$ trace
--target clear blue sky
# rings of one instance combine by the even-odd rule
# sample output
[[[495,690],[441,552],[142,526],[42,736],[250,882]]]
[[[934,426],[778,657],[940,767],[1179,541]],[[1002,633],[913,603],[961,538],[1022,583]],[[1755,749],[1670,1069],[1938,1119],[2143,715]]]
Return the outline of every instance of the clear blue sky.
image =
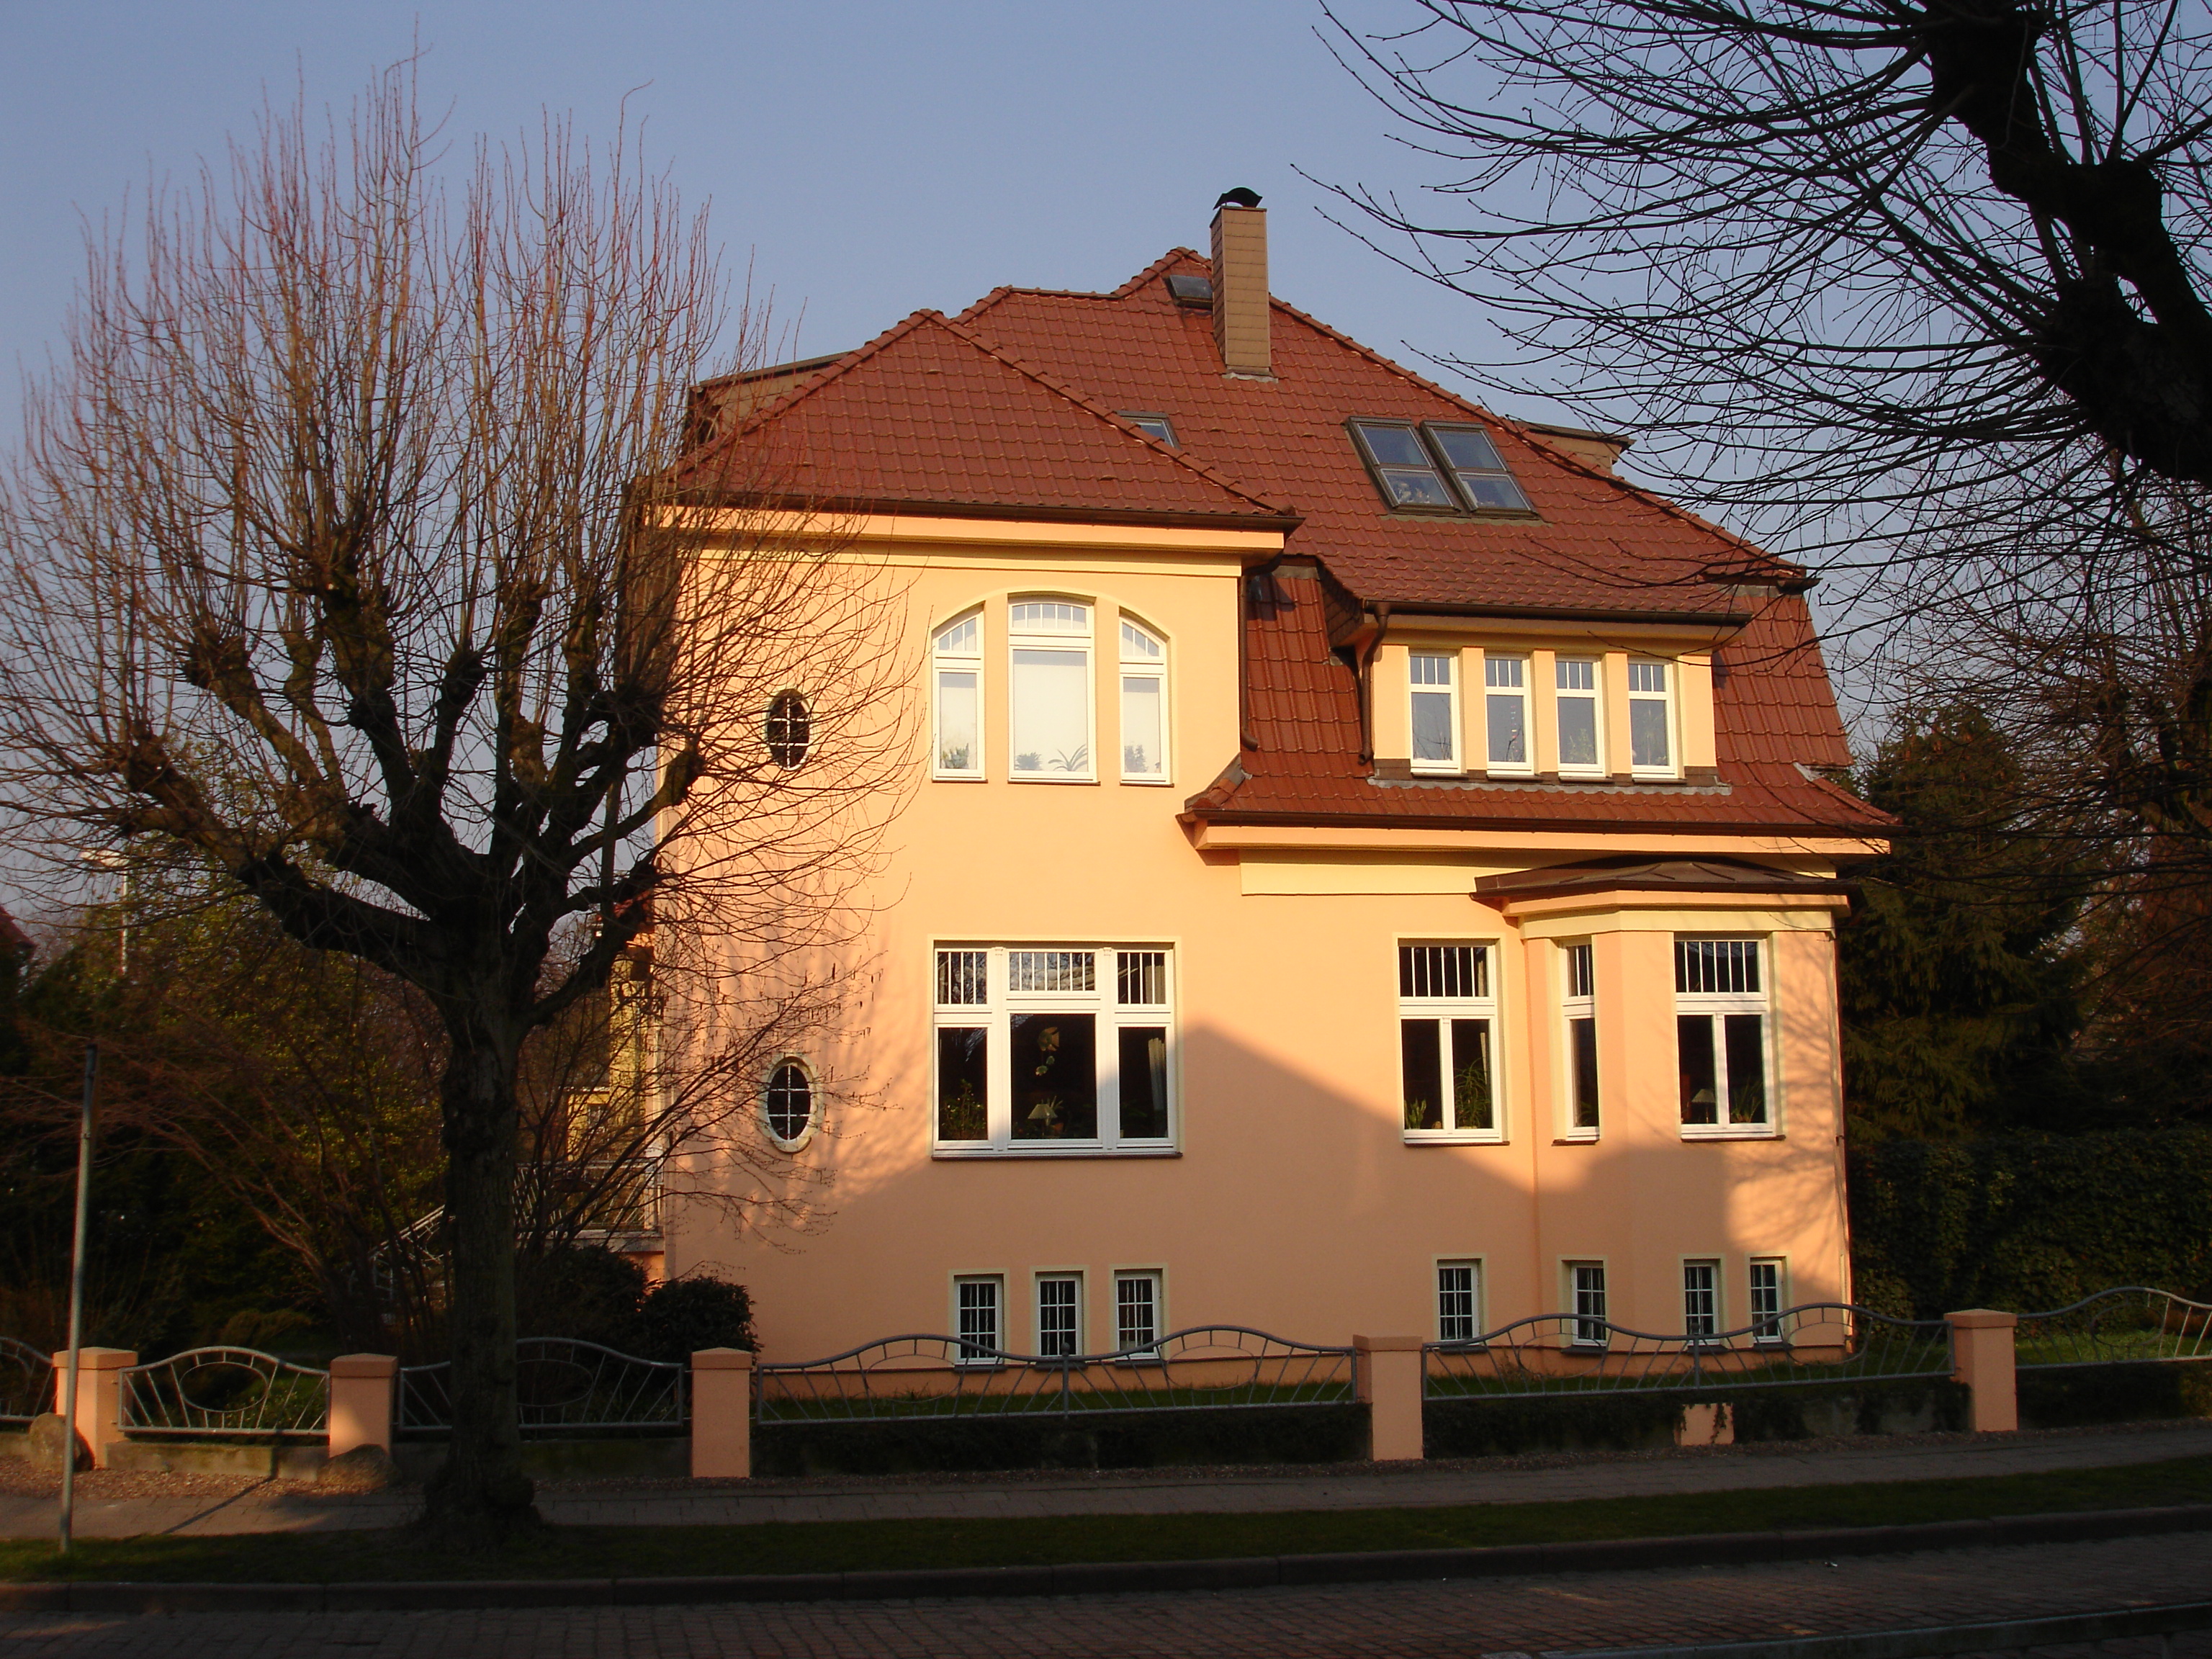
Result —
[[[343,6],[322,0],[78,0],[65,5],[0,0],[0,373],[39,364],[58,333],[81,264],[81,216],[112,216],[149,174],[182,178],[249,125],[266,89],[285,100],[302,76],[311,102],[345,101],[376,66],[404,55],[420,31],[426,108],[449,111],[453,132],[509,135],[536,125],[542,109],[573,112],[586,133],[613,131],[623,96],[688,198],[711,198],[716,230],[738,268],[750,258],[785,321],[804,313],[798,349],[810,356],[855,345],[920,307],[955,310],[997,284],[1110,288],[1177,242],[1203,246],[1212,199],[1231,185],[1259,189],[1271,210],[1275,290],[1391,355],[1478,352],[1485,329],[1475,307],[1395,268],[1318,216],[1324,193],[1293,171],[1407,190],[1434,178],[1438,164],[1389,140],[1388,117],[1328,54],[1311,0],[1037,0],[584,4],[574,0]],[[1401,0],[1352,0],[1351,11],[1382,22],[1410,15]]]

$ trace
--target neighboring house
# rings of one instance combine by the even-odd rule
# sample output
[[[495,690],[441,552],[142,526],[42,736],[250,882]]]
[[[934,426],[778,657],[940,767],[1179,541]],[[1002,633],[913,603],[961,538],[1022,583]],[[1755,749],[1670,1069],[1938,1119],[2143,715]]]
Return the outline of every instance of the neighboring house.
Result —
[[[842,514],[861,547],[903,571],[919,640],[917,784],[874,897],[872,992],[849,1055],[874,1100],[847,1118],[811,1080],[830,1056],[795,1054],[763,1077],[761,1134],[834,1176],[827,1225],[775,1249],[747,1246],[702,1212],[674,1218],[666,1264],[741,1263],[770,1358],[802,1359],[895,1333],[940,1330],[1028,1352],[1105,1352],[1193,1323],[1236,1322],[1324,1343],[1361,1331],[1462,1338],[1526,1314],[1568,1310],[1660,1333],[1740,1326],[1771,1308],[1849,1294],[1832,923],[1848,902],[1838,871],[1882,849],[1887,819],[1829,780],[1850,759],[1794,568],[1613,476],[1622,440],[1501,419],[1268,296],[1264,211],[1224,204],[1209,259],[1177,249],[1109,295],[998,289],[955,319],[922,311],[856,351],[708,385],[693,478],[711,486],[727,445],[770,445],[789,490]]]

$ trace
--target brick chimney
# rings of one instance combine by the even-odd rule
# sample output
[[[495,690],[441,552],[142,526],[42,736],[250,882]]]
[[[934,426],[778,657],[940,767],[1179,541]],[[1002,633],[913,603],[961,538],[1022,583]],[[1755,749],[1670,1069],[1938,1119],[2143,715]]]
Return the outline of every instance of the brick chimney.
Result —
[[[1214,332],[1226,374],[1235,377],[1272,378],[1266,212],[1257,205],[1261,198],[1247,188],[1227,192],[1218,200],[1212,228],[1212,271]]]

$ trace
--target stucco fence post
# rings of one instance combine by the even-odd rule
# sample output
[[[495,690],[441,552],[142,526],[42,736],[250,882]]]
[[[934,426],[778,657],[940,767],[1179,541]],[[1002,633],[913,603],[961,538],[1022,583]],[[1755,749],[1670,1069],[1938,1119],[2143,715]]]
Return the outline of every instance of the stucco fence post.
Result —
[[[1410,1336],[1354,1336],[1356,1397],[1370,1407],[1370,1457],[1376,1461],[1420,1460],[1424,1457],[1423,1404],[1425,1389],[1423,1345],[1420,1338]]]
[[[120,1371],[138,1363],[137,1352],[95,1346],[80,1347],[74,1431],[89,1449],[95,1468],[110,1468],[113,1448],[124,1440],[120,1415],[121,1388]],[[56,1411],[67,1417],[66,1387],[68,1353],[65,1349],[53,1355]]]
[[[1971,1395],[1969,1428],[1977,1432],[2018,1431],[2019,1424],[2016,1383],[2015,1314],[1998,1310],[1975,1309],[1948,1313],[1945,1317],[1951,1328],[1956,1381],[1966,1386]]]
[[[750,1479],[753,1352],[721,1346],[693,1352],[690,1364],[690,1472],[692,1478]]]
[[[392,1450],[398,1359],[393,1356],[359,1353],[336,1357],[330,1364],[327,1424],[327,1455],[332,1460],[364,1446],[375,1446],[388,1453]]]

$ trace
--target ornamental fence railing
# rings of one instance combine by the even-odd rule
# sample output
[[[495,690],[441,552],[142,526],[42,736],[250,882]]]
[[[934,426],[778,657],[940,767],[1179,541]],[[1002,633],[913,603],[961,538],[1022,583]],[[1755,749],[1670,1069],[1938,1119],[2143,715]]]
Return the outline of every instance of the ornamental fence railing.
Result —
[[[1425,1397],[1512,1399],[1589,1393],[1793,1388],[1875,1379],[1930,1379],[1951,1376],[1956,1368],[1948,1322],[1899,1320],[1850,1304],[1808,1304],[1767,1316],[1751,1326],[1709,1333],[1665,1334],[1638,1331],[1597,1316],[1552,1314],[1525,1318],[1466,1341],[1427,1343],[1424,1347]]]
[[[295,1364],[259,1351],[232,1347],[208,1347],[186,1351],[153,1363],[125,1368],[119,1372],[120,1428],[127,1434],[192,1437],[320,1437],[326,1430],[329,1373]]]
[[[526,1437],[556,1437],[580,1431],[627,1434],[681,1434],[689,1424],[688,1364],[647,1359],[586,1340],[534,1336],[518,1340],[517,1363],[520,1426]],[[453,1423],[450,1362],[399,1368],[396,1425],[400,1432],[427,1435],[449,1431]]]
[[[1015,1352],[970,1340],[933,1334],[912,1334],[878,1340],[817,1361],[759,1365],[755,1371],[755,1409],[759,1424],[988,1416],[1056,1416],[1342,1404],[1355,1399],[1354,1349],[1297,1342],[1245,1327],[1214,1326],[1182,1329],[1150,1342],[1099,1354],[1038,1355]]]
[[[54,1398],[54,1368],[50,1355],[14,1338],[0,1336],[0,1423],[27,1424],[33,1418],[52,1409]]]
[[[2130,1286],[2105,1291],[2061,1309],[2020,1316],[2014,1335],[2017,1369],[2042,1370],[2111,1363],[2212,1361],[2212,1305],[2149,1287]]]

